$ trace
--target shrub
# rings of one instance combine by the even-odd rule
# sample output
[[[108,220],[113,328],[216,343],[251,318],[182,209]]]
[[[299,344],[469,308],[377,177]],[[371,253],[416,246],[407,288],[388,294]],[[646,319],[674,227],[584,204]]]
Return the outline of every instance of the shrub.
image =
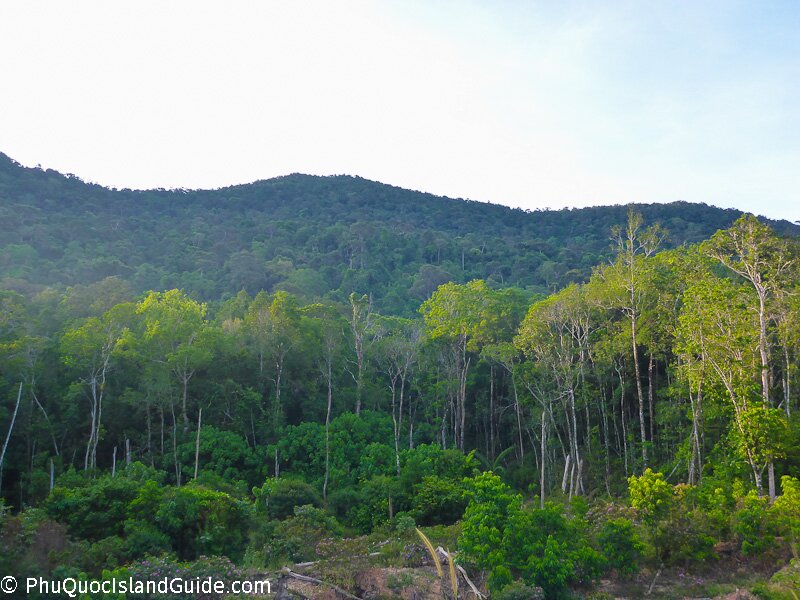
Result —
[[[395,529],[399,534],[404,535],[412,533],[416,528],[416,523],[413,517],[406,513],[402,512],[395,515],[394,524]]]
[[[655,472],[648,468],[640,477],[634,476],[629,477],[629,493],[631,506],[639,511],[644,521],[649,524],[653,524],[663,517],[667,515],[672,505],[673,495],[673,489],[664,479],[663,473]]]
[[[309,505],[296,507],[294,516],[284,520],[264,529],[260,538],[255,541],[254,551],[261,554],[261,564],[266,565],[270,564],[276,566],[285,561],[298,562],[316,559],[316,545],[323,539],[334,536],[341,536],[343,532],[342,528],[335,518],[323,510]]]
[[[156,516],[156,520],[171,538],[179,556],[192,559],[202,555],[223,555],[235,560],[241,557],[248,528],[250,514],[248,505],[224,493],[192,485],[177,488],[172,488]]]
[[[629,575],[637,572],[639,568],[638,561],[644,547],[637,534],[631,521],[623,517],[606,521],[603,525],[599,534],[598,539],[602,552],[606,559],[608,565],[622,575]]]
[[[479,568],[488,570],[506,562],[503,547],[504,533],[510,517],[521,510],[522,498],[518,495],[512,494],[510,488],[502,482],[500,478],[489,471],[478,475],[471,480],[468,490],[469,501],[463,518],[462,531],[459,541],[459,547],[465,558]]]
[[[455,480],[434,476],[428,476],[423,478],[422,482],[415,486],[411,512],[419,523],[426,525],[443,524],[452,524],[462,517],[467,505],[465,485],[462,480]]]
[[[129,576],[135,581],[159,581],[165,578],[169,580],[180,579],[185,581],[204,580],[210,577],[214,580],[229,582],[235,580],[243,581],[247,576],[225,557],[207,557],[203,556],[192,562],[179,562],[170,557],[150,558],[134,563],[128,567]],[[225,597],[220,594],[169,593],[165,595],[161,594],[149,595],[127,594],[127,600],[193,600],[200,598],[207,600],[216,600]]]
[[[264,509],[269,519],[284,519],[294,514],[294,510],[296,506],[310,505],[318,507],[322,507],[322,500],[316,489],[304,481],[288,478],[280,478],[278,479],[268,479],[261,488],[254,488],[253,490],[259,509]]]
[[[772,509],[775,517],[777,527],[788,541],[794,558],[798,559],[798,545],[800,541],[800,481],[794,477],[782,476],[782,495],[776,499]]]
[[[70,533],[77,537],[95,541],[123,533],[123,526],[128,517],[129,505],[139,492],[140,483],[135,480],[122,476],[117,477],[106,476],[90,481],[82,481],[80,487],[68,487],[56,486],[42,506],[50,517],[66,525]]]
[[[743,554],[748,556],[762,553],[773,546],[775,534],[774,524],[768,511],[769,503],[768,498],[759,497],[755,491],[752,491],[740,499],[738,509],[734,516],[734,531],[741,542],[741,549]]]
[[[533,587],[520,583],[514,583],[505,587],[498,592],[491,595],[494,600],[543,600],[545,596],[542,588]]]
[[[492,570],[487,580],[487,586],[494,597],[499,592],[508,586],[513,583],[514,579],[510,569],[504,565],[497,565]]]

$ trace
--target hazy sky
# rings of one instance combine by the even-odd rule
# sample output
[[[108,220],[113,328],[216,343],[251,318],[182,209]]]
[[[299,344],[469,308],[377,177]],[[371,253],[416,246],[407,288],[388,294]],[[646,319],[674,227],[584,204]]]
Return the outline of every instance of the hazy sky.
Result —
[[[729,206],[791,220],[800,220],[800,2],[548,1],[319,1],[67,1],[3,0],[0,4],[0,150],[26,165],[41,165],[114,187],[218,187],[291,173],[350,174],[428,192],[529,208],[682,200]]]

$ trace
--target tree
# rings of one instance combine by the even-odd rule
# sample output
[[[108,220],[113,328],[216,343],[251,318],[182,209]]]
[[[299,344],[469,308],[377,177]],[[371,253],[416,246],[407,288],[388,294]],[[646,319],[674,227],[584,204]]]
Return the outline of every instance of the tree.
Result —
[[[165,292],[150,292],[136,308],[136,312],[142,316],[144,321],[143,343],[146,356],[168,369],[176,378],[181,385],[181,415],[184,425],[184,433],[190,427],[187,407],[188,393],[188,384],[199,368],[207,364],[213,356],[207,344],[210,331],[206,317],[207,305],[196,302],[188,297],[181,291],[175,289]]]
[[[492,333],[502,318],[497,293],[492,290],[481,280],[475,280],[464,284],[447,283],[439,287],[431,297],[421,305],[420,310],[423,316],[428,334],[433,340],[441,339],[450,347],[454,361],[452,362],[453,374],[457,381],[454,427],[454,436],[457,445],[461,450],[465,450],[466,408],[466,397],[467,377],[472,357],[469,353],[478,352],[483,344],[491,340]]]
[[[699,277],[686,291],[679,321],[677,350],[684,364],[684,374],[697,383],[699,376],[722,385],[733,410],[733,421],[736,431],[737,446],[750,466],[757,490],[761,495],[763,470],[778,451],[778,447],[773,448],[761,425],[772,424],[774,416],[763,420],[754,412],[754,401],[759,394],[754,368],[759,363],[757,315],[749,310],[749,294],[747,289],[727,279],[722,279],[710,273],[699,273]]]
[[[548,406],[551,395],[561,400],[564,409],[569,451],[565,466],[565,482],[569,480],[569,497],[583,490],[582,472],[583,460],[580,453],[576,399],[577,391],[583,380],[585,365],[588,359],[588,343],[592,328],[590,309],[582,287],[573,285],[552,296],[533,305],[520,327],[515,344],[545,370],[552,383],[551,389],[543,393],[548,396],[547,400],[540,397],[540,401]]]
[[[640,432],[643,464],[646,469],[648,463],[647,442],[645,427],[644,407],[645,403],[641,381],[641,371],[639,357],[637,329],[641,315],[646,305],[653,298],[652,289],[648,284],[649,272],[646,258],[652,255],[666,236],[666,232],[658,224],[642,230],[643,220],[641,214],[630,209],[628,213],[628,221],[626,227],[613,227],[612,235],[617,247],[617,256],[614,263],[596,272],[597,276],[607,282],[611,289],[608,306],[619,309],[623,312],[630,322],[630,337],[639,410]]]
[[[412,368],[416,362],[421,343],[422,329],[419,322],[397,318],[382,318],[378,324],[379,332],[378,351],[379,359],[389,380],[389,386],[391,394],[391,404],[394,433],[395,458],[397,475],[400,476],[400,439],[403,422],[405,395]]]
[[[717,232],[713,237],[702,245],[703,250],[749,283],[754,289],[758,302],[758,348],[760,356],[761,391],[765,404],[770,404],[770,382],[768,324],[769,319],[768,304],[787,284],[786,277],[795,263],[795,258],[790,255],[788,243],[776,236],[770,227],[761,223],[755,216],[748,214],[737,220],[731,228]]]
[[[473,479],[468,493],[469,501],[463,518],[461,534],[459,538],[459,548],[465,558],[479,568],[489,570],[504,564],[503,539],[508,522],[522,507],[522,500],[520,496],[512,493],[511,489],[497,476],[489,472],[479,474]]]
[[[97,448],[101,433],[102,414],[108,374],[111,368],[112,359],[133,320],[134,304],[120,304],[107,311],[101,318],[89,317],[79,325],[67,330],[61,340],[61,352],[64,363],[72,369],[81,373],[81,382],[88,390],[91,424],[84,460],[84,469],[96,469]]]
[[[353,337],[354,348],[356,357],[356,372],[353,376],[356,384],[356,397],[355,414],[359,415],[362,407],[363,385],[363,375],[365,356],[365,345],[367,341],[367,334],[372,322],[372,302],[370,297],[366,294],[359,297],[353,292],[348,296],[351,308],[350,321],[350,326]]]
[[[782,495],[776,499],[772,509],[778,518],[778,525],[788,540],[793,557],[797,560],[800,556],[800,481],[796,478],[789,476],[783,476],[781,481],[782,489]]]

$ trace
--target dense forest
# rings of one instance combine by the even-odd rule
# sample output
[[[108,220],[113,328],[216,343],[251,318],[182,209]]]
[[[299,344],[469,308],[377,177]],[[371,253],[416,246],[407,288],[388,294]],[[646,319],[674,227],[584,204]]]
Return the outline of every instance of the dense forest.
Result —
[[[641,574],[679,568],[693,573],[750,560],[773,572],[797,556],[800,534],[800,408],[800,248],[795,227],[705,206],[679,204],[531,213],[429,196],[352,178],[289,177],[217,191],[114,191],[2,159],[0,163],[3,250],[0,306],[0,572],[105,577],[253,573],[308,561],[322,569],[315,574],[356,592],[354,553],[373,558],[370,564],[415,567],[431,562],[415,528],[449,549],[442,560],[454,567],[436,593],[449,598],[473,595],[466,576],[492,598],[565,598],[592,594],[603,577],[633,582]],[[753,584],[764,598],[790,598],[799,570]],[[398,596],[418,584],[409,573],[397,571],[388,587]]]
[[[164,190],[111,190],[48,170],[24,168],[0,153],[0,286],[30,296],[46,288],[88,285],[113,276],[127,281],[134,291],[181,289],[196,299],[211,302],[232,297],[242,289],[249,293],[287,291],[308,302],[323,298],[346,304],[350,292],[368,293],[379,312],[410,317],[441,283],[484,279],[491,287],[516,287],[538,293],[550,293],[570,283],[587,281],[594,266],[613,257],[609,241],[610,228],[626,221],[626,206],[528,212],[497,205],[438,197],[352,177],[318,177],[295,175],[212,191]],[[671,232],[663,247],[702,242],[719,229],[728,228],[741,213],[700,204],[680,203],[636,206],[648,223],[659,223]],[[799,226],[783,221],[769,223],[781,235],[800,235]]]

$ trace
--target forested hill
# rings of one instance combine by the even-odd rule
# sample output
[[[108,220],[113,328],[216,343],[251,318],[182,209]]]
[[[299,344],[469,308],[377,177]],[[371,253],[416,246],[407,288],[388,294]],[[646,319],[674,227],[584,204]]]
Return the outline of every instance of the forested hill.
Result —
[[[49,170],[24,167],[0,153],[0,286],[32,294],[43,287],[87,284],[115,275],[128,281],[135,290],[182,288],[204,300],[230,296],[242,289],[249,291],[285,289],[307,299],[326,296],[342,300],[352,291],[372,293],[376,306],[385,313],[408,314],[446,280],[461,282],[479,278],[498,286],[516,286],[540,292],[557,289],[569,282],[586,279],[592,268],[610,255],[609,228],[625,222],[627,207],[619,206],[527,212],[498,205],[439,197],[349,176],[318,177],[298,174],[215,190],[113,190]],[[700,204],[677,202],[636,206],[648,223],[659,222],[670,231],[669,245],[700,241],[729,226],[741,213]],[[779,233],[797,235],[800,228],[786,221],[770,222]]]

